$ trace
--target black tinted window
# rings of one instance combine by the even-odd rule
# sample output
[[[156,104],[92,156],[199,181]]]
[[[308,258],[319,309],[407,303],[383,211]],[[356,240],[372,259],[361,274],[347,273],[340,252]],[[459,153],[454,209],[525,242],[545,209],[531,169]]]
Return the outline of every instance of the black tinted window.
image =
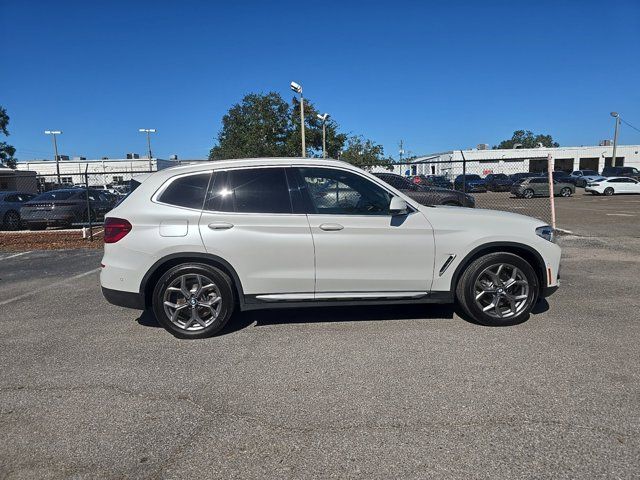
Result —
[[[283,168],[264,168],[260,169],[233,170],[229,172],[234,200],[235,211],[241,213],[291,213],[291,205],[286,177]]]
[[[181,177],[174,179],[162,193],[158,199],[158,201],[172,205],[182,207],[198,209],[202,209],[209,180],[211,173],[202,173]]]
[[[246,213],[291,213],[291,204],[286,176],[284,168],[262,168],[258,169],[243,169],[217,173],[212,185],[207,202],[207,209],[215,211]]]
[[[548,181],[548,179],[544,178],[534,178],[530,180],[530,183],[547,183]]]
[[[321,168],[299,168],[301,175],[306,185],[315,213],[326,214],[361,215],[389,215],[389,207],[391,196],[388,192],[369,180],[357,174],[340,170]]]

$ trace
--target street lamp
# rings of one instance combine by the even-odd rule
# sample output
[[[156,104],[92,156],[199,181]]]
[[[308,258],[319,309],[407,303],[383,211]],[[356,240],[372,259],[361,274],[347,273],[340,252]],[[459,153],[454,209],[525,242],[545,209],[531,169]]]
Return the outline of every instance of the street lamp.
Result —
[[[322,136],[323,154],[323,158],[326,158],[326,123],[327,119],[331,116],[327,113],[325,113],[321,115],[317,113],[317,118],[322,121]]]
[[[58,152],[57,145],[56,135],[62,134],[62,131],[52,130],[46,130],[44,133],[48,135],[52,135],[53,138],[54,152],[56,164],[57,179],[57,183],[60,184],[60,177],[59,160],[59,156]]]
[[[148,150],[149,166],[149,170],[151,173],[152,169],[152,155],[150,139],[150,134],[152,133],[156,133],[156,129],[145,129],[141,128],[140,127],[139,132],[148,134],[147,135]]]
[[[616,151],[617,145],[618,129],[620,121],[620,115],[616,112],[611,112],[610,114],[615,120],[615,126],[614,137],[613,150],[612,155],[611,166],[614,167],[616,162]]]
[[[304,116],[303,90],[301,85],[297,83],[292,81],[290,85],[291,90],[299,94],[300,96],[300,104],[301,126],[302,148],[302,158],[305,158],[306,156],[305,133]]]

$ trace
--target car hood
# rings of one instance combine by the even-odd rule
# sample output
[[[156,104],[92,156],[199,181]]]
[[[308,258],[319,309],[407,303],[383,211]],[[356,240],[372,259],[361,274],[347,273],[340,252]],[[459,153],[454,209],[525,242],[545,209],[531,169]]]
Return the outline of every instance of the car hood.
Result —
[[[450,206],[445,206],[439,205],[432,207],[420,207],[420,209],[434,226],[437,229],[442,228],[446,229],[451,225],[455,226],[457,231],[462,226],[490,232],[494,230],[505,230],[514,233],[521,229],[534,232],[535,228],[548,224],[545,221],[520,214],[496,210],[482,209],[469,209]],[[444,215],[432,215],[434,210],[438,213],[442,213]]]

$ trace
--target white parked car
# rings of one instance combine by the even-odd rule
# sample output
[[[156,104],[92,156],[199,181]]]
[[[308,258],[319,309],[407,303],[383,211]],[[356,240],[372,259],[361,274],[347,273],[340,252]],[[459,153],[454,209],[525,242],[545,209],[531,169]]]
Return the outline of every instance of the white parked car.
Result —
[[[628,177],[603,177],[602,179],[591,182],[585,187],[585,191],[594,194],[603,194],[608,196],[616,194],[640,194],[640,183],[635,179]]]
[[[439,206],[423,206],[369,173],[341,161],[314,159],[250,159],[213,162],[169,168],[147,176],[123,202],[110,211],[105,222],[105,248],[100,279],[104,296],[112,303],[131,308],[152,309],[160,324],[176,336],[190,338],[204,337],[220,331],[234,311],[277,307],[401,303],[448,303],[457,300],[465,312],[480,324],[505,325],[524,321],[538,298],[552,293],[559,285],[560,248],[553,242],[553,230],[540,220],[506,212]]]

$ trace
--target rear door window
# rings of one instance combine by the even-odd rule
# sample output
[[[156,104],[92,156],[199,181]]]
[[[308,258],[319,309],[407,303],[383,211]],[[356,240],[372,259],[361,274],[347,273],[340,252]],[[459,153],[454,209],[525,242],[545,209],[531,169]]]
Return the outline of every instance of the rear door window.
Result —
[[[292,213],[292,208],[287,179],[284,168],[261,168],[230,170],[216,173],[215,179],[211,184],[207,198],[206,209],[214,211],[242,213],[259,213],[288,214]]]

